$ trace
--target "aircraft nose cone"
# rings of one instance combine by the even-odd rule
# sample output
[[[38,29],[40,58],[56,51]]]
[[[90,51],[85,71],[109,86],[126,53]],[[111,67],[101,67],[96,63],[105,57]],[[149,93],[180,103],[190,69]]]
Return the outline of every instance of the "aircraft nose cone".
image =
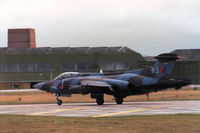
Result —
[[[39,83],[35,85],[34,84],[33,88],[38,89],[40,89],[41,90],[44,84],[45,83]]]

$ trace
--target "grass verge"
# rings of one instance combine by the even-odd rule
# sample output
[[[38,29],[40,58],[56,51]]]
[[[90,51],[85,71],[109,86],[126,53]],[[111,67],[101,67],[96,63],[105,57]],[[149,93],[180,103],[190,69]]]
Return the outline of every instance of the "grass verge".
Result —
[[[21,104],[40,103],[56,103],[56,99],[55,95],[51,95],[41,91],[42,92],[16,92],[4,93],[0,93],[0,104]],[[159,101],[178,100],[200,100],[200,90],[184,89],[177,91],[173,89],[170,89],[168,90],[150,94],[150,101]],[[84,95],[86,96],[80,95],[72,95],[72,97],[70,98],[60,98],[64,101],[62,102],[93,102],[97,101],[95,99],[91,99],[89,95]],[[124,99],[125,103],[127,101],[148,101],[146,95],[137,95],[135,96],[130,96]],[[114,101],[114,100],[113,96],[111,96],[105,95],[104,99],[106,103],[107,102]]]
[[[80,133],[78,132],[87,133],[93,133],[97,132],[104,133],[108,132],[111,133],[141,133],[200,133],[200,115],[196,114],[183,114],[179,115],[167,115],[145,116],[132,116],[110,117],[105,118],[75,117],[68,117],[46,116],[35,116],[13,115],[0,115],[0,132],[3,133],[13,132],[18,133],[46,132],[55,133],[53,132],[60,133]]]

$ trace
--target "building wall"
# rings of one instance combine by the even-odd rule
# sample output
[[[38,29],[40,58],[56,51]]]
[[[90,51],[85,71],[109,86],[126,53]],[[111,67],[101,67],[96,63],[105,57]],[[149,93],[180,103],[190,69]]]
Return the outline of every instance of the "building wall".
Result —
[[[40,80],[44,80],[49,79],[52,77],[54,77],[63,72],[69,71],[90,72],[99,72],[100,69],[103,69],[105,71],[124,71],[132,69],[134,69],[142,67],[141,62],[145,61],[144,60],[144,59],[140,54],[136,53],[128,53],[123,54],[59,54],[61,55],[55,54],[39,54],[27,55],[17,54],[2,54],[0,57],[0,81],[9,81]]]
[[[173,77],[179,77],[184,79],[188,79],[192,81],[193,84],[200,84],[200,61],[179,61],[181,62],[176,62],[175,67],[172,74]]]
[[[173,51],[170,53],[175,53],[179,56],[181,57],[176,63],[174,71],[172,76],[177,77],[179,77],[192,80],[193,84],[200,84],[200,49],[178,49]]]
[[[31,88],[30,85],[30,83],[26,82],[15,83],[13,82],[6,82],[4,83],[0,83],[0,90],[11,89],[24,89]]]

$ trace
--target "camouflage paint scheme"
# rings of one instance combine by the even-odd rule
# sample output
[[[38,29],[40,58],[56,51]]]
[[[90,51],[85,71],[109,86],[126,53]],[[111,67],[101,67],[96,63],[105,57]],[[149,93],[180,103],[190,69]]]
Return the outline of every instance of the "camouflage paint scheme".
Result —
[[[95,98],[98,105],[102,105],[104,102],[104,94],[113,95],[115,99],[117,104],[122,104],[125,97],[132,95],[146,94],[159,91],[164,90],[168,88],[173,88],[178,89],[189,84],[191,84],[191,80],[178,79],[174,79],[170,78],[171,73],[174,67],[176,59],[178,59],[177,54],[169,54],[167,53],[156,56],[157,62],[152,66],[147,68],[134,70],[121,73],[95,73],[87,74],[75,72],[67,72],[60,75],[53,80],[37,84],[33,87],[35,88],[46,91],[50,93],[55,93],[57,97],[57,104],[61,106],[62,102],[59,98],[59,96],[64,96],[69,97],[73,94],[84,94],[82,95],[90,94],[91,98]]]

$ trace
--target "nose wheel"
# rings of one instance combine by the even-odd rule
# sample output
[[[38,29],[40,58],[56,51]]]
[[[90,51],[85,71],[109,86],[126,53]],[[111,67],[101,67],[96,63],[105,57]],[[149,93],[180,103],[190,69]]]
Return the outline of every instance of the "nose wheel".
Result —
[[[62,105],[62,100],[57,100],[57,104],[60,105]]]
[[[62,105],[62,100],[59,99],[59,94],[56,94],[57,98],[56,96],[57,103],[58,105]]]

